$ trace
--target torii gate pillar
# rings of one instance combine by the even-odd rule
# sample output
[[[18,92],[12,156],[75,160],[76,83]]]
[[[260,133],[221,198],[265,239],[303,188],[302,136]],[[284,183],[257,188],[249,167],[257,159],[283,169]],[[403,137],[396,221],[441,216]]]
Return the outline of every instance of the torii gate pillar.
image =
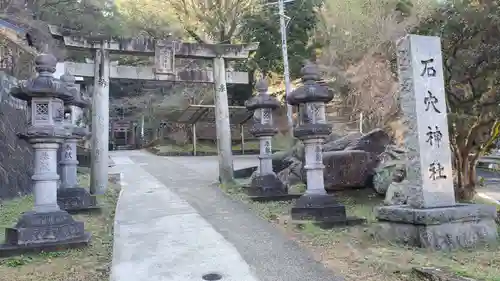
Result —
[[[219,176],[221,183],[229,183],[233,181],[233,168],[232,149],[229,114],[228,96],[227,92],[226,81],[225,61],[223,57],[216,57],[213,59],[214,65],[215,107],[216,130],[219,164]]]
[[[91,173],[90,194],[103,194],[106,190],[108,179],[108,174],[109,156],[108,152],[109,134],[109,77],[110,73],[109,62],[109,51],[103,48],[95,50],[94,62],[94,88],[92,100],[92,123],[91,130],[92,134],[91,141]]]

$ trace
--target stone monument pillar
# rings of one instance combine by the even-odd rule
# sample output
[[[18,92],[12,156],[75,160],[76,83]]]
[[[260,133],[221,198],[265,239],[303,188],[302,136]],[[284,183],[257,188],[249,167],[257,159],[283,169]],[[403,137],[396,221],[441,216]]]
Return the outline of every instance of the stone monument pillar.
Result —
[[[70,114],[69,118],[65,119],[65,126],[68,131],[69,136],[64,141],[60,150],[60,159],[61,181],[60,186],[57,192],[57,198],[60,208],[71,212],[83,210],[97,209],[96,197],[92,195],[84,188],[78,186],[77,175],[77,170],[78,162],[76,153],[77,149],[77,142],[81,139],[89,134],[87,128],[76,125],[77,117],[77,113],[91,105],[88,101],[83,99],[78,87],[75,83],[74,75],[64,74],[61,79],[68,93],[73,96],[73,100],[66,102],[66,112]]]
[[[64,111],[64,102],[72,101],[73,97],[65,90],[61,82],[53,77],[56,67],[57,60],[53,55],[41,54],[35,60],[35,68],[39,75],[26,81],[21,82],[19,86],[12,91],[12,95],[20,99],[27,101],[30,106],[30,121],[26,132],[19,134],[31,143],[34,149],[34,175],[32,175],[34,196],[34,210],[23,213],[15,226],[6,230],[6,243],[0,246],[0,252],[7,254],[25,249],[44,249],[48,250],[61,247],[78,246],[89,243],[90,234],[84,232],[84,223],[75,221],[66,211],[60,210],[57,201],[57,192],[59,177],[57,173],[57,151],[59,146],[68,135],[63,125]]]
[[[277,129],[273,125],[272,114],[275,109],[279,108],[280,104],[276,99],[267,93],[268,88],[268,84],[265,79],[261,79],[256,84],[257,95],[248,100],[245,104],[246,108],[250,111],[254,111],[260,122],[255,124],[250,130],[253,135],[259,138],[260,144],[260,153],[259,158],[260,162],[258,175],[252,179],[248,192],[250,196],[265,197],[272,198],[287,195],[287,189],[272,170],[272,137],[277,133]]]
[[[446,102],[440,37],[409,35],[397,42],[397,48],[401,106],[407,128],[405,135],[405,143],[407,154],[406,174],[409,185],[407,205],[379,207],[376,211],[379,222],[376,233],[379,238],[401,243],[438,250],[446,250],[461,247],[471,247],[479,242],[496,241],[497,235],[497,227],[495,222],[496,208],[492,206],[473,204],[458,204],[455,200],[450,145],[449,140]]]
[[[324,223],[341,224],[347,223],[350,218],[347,218],[346,213],[345,206],[341,204],[332,196],[327,194],[324,187],[324,181],[323,146],[324,140],[331,132],[331,126],[326,123],[325,104],[333,99],[333,93],[323,85],[317,82],[320,80],[318,66],[308,61],[301,71],[303,85],[292,92],[287,97],[287,101],[290,105],[299,107],[298,125],[294,131],[294,135],[304,143],[305,148],[305,162],[304,169],[306,170],[307,184],[307,188],[305,194],[300,197],[291,211],[292,220],[311,220]]]

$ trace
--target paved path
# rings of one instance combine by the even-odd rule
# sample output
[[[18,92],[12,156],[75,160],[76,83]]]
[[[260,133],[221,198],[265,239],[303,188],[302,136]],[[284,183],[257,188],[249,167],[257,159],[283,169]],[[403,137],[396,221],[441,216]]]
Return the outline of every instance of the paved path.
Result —
[[[500,205],[500,172],[491,170],[477,169],[477,174],[479,178],[484,178],[484,186],[477,189],[478,195],[485,198],[492,200],[496,200]]]
[[[116,165],[114,169],[123,172],[123,187],[116,213],[114,250],[111,281],[201,281],[204,274],[212,272],[220,273],[223,277],[222,281],[337,281],[342,279],[335,276],[321,264],[313,260],[311,256],[294,242],[289,240],[278,230],[265,221],[259,218],[240,202],[235,202],[221,192],[215,184],[217,176],[217,157],[158,157],[141,151],[118,151],[110,153]],[[235,162],[235,169],[256,165],[255,157],[242,156]]]

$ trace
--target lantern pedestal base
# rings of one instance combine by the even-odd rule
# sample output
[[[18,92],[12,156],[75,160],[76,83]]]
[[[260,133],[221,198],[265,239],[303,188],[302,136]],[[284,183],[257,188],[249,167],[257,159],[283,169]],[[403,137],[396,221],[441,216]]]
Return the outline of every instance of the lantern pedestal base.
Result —
[[[277,177],[274,173],[266,175],[258,175],[253,178],[250,185],[247,189],[247,193],[250,197],[251,200],[263,202],[268,201],[285,201],[294,199],[299,197],[301,194],[289,194],[286,187]]]
[[[64,210],[49,212],[36,212],[32,211],[24,213],[17,222],[16,227],[5,229],[5,244],[0,245],[0,256],[8,256],[20,254],[27,252],[40,251],[55,251],[63,249],[87,246],[90,241],[91,235],[84,231],[84,223],[73,220],[72,216]]]
[[[97,201],[96,197],[92,195],[84,188],[78,187],[68,188],[60,187],[57,192],[57,201],[60,208],[71,213],[74,213],[82,211],[97,211],[101,209],[97,205]]]
[[[352,217],[348,217],[346,214],[345,206],[338,202],[333,196],[325,194],[303,194],[296,202],[291,211],[291,216],[294,223],[299,223],[303,221],[315,221],[320,227],[327,228],[364,223],[366,220],[362,218]]]

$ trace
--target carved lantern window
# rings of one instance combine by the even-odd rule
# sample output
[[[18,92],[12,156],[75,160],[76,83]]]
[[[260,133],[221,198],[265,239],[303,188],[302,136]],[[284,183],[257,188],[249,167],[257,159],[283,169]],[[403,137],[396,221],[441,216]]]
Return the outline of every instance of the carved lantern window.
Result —
[[[74,125],[73,122],[73,113],[72,106],[68,105],[67,105],[65,106],[64,107],[64,124],[67,125]]]
[[[272,109],[270,108],[261,108],[263,109],[259,109],[261,114],[260,120],[261,118],[261,124],[267,124],[271,125],[272,123]]]
[[[299,107],[299,125],[316,124],[324,124],[326,123],[325,116],[325,104],[321,102],[310,102],[302,104]]]
[[[49,102],[36,102],[38,103],[34,103],[34,117],[33,119],[37,121],[49,121]]]
[[[63,101],[59,99],[55,98],[33,98],[31,108],[31,118],[29,118],[31,126],[55,126],[62,125],[64,120],[64,108]]]

